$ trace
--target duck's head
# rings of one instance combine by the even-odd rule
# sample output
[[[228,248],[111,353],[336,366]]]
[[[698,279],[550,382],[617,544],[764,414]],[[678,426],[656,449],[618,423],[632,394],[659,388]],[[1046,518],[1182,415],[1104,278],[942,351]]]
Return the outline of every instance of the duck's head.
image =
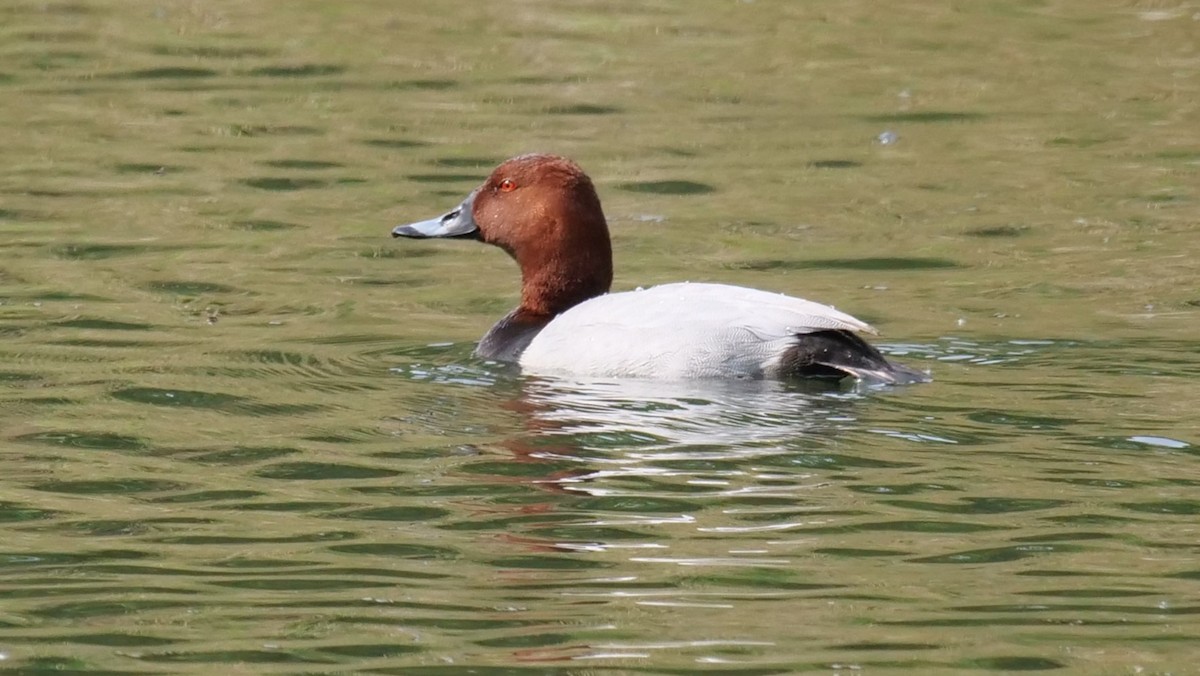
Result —
[[[607,292],[612,282],[611,246],[607,225],[597,193],[589,177],[572,160],[555,155],[529,154],[512,158],[499,165],[482,185],[468,195],[458,207],[437,218],[398,226],[391,231],[394,237],[421,238],[472,238],[495,245],[509,253],[520,265],[523,280],[521,310],[535,315],[555,315],[582,301]]]

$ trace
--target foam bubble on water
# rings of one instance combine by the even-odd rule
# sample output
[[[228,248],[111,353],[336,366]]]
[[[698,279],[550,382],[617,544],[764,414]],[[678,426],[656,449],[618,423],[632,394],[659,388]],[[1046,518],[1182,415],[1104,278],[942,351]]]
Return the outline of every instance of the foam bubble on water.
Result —
[[[1127,441],[1158,447],[1176,449],[1182,449],[1191,447],[1189,443],[1179,440],[1163,437],[1144,435],[1129,436]]]

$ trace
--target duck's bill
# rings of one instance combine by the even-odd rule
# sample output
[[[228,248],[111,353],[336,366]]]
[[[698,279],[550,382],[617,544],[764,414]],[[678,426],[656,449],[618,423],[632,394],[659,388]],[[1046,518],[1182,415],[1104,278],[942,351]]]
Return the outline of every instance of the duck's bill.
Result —
[[[476,193],[472,192],[460,205],[453,210],[437,218],[398,226],[392,230],[393,237],[423,238],[431,238],[478,237],[478,227],[473,218],[472,212],[473,204]]]

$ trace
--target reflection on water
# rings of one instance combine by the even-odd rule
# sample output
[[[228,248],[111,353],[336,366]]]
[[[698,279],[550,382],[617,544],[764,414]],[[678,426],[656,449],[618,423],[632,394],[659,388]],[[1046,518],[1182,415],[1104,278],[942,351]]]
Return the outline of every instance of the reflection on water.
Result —
[[[1024,643],[1035,629],[1042,637],[1032,645],[1089,645],[1111,641],[1109,626],[1153,626],[1193,610],[1171,610],[1190,594],[1175,582],[1190,569],[1185,554],[1165,555],[1171,546],[1185,546],[1165,523],[1156,526],[1138,513],[1194,513],[1183,484],[1168,475],[1177,458],[1153,463],[1128,451],[1142,443],[1173,452],[1190,448],[1188,442],[1142,435],[1108,447],[1129,449],[1100,459],[1071,452],[1106,424],[1057,394],[1062,389],[1087,397],[1105,396],[1103,382],[1085,388],[1058,378],[1021,389],[1028,401],[999,410],[983,408],[969,381],[932,400],[922,388],[820,389],[779,382],[664,382],[522,378],[499,371],[499,382],[512,377],[517,388],[501,405],[519,418],[500,446],[511,462],[491,457],[469,462],[467,470],[507,482],[517,477],[546,496],[500,519],[507,543],[525,551],[500,560],[522,571],[506,588],[555,600],[575,600],[646,618],[657,639],[598,639],[526,654],[532,660],[676,659],[748,669],[779,663],[761,658],[784,651],[789,668],[866,667],[1018,670],[1066,668],[1069,661]],[[995,379],[1000,368],[1036,371],[1054,363],[1069,370],[1103,353],[1075,342],[1021,339],[994,343],[947,339],[919,346],[889,346],[936,362],[974,364],[979,376]],[[412,368],[424,381],[478,388],[479,374],[463,379],[463,365]],[[1171,541],[1156,573],[1117,563]],[[1152,487],[1176,498],[1137,505],[1111,493]],[[799,631],[777,623],[779,602],[807,621]],[[677,623],[676,612],[702,613],[706,620]],[[716,639],[702,627],[731,626]],[[1133,469],[1147,481],[1117,480]]]
[[[616,447],[654,454],[680,452],[696,457],[693,452],[732,459],[772,451],[788,440],[816,432],[838,420],[850,422],[849,403],[860,395],[815,389],[805,392],[803,383],[785,383],[777,381],[708,381],[680,382],[641,380],[547,380],[531,378],[524,383],[521,410],[529,416],[529,425],[541,435],[573,438],[582,448],[606,450]]]
[[[816,445],[812,438],[835,435],[840,427],[853,424],[852,405],[858,394],[815,389],[806,393],[801,385],[770,381],[726,381],[664,382],[629,380],[557,380],[527,379],[515,408],[520,411],[530,434],[519,449],[531,457],[571,463],[578,468],[549,480],[564,490],[604,498],[645,499],[648,486],[672,485],[672,494],[719,499],[742,495],[784,498],[812,490],[821,481],[813,475],[783,473],[757,464]]]
[[[819,389],[773,381],[677,383],[532,379],[469,357],[469,343],[383,349],[370,337],[347,335],[333,354],[316,344],[222,355],[230,366],[202,376],[192,391],[127,384],[110,395],[125,410],[164,415],[184,430],[210,415],[271,421],[239,401],[197,395],[239,382],[277,382],[304,392],[334,393],[342,405],[375,406],[370,413],[284,415],[295,431],[186,439],[152,426],[119,433],[67,419],[9,437],[8,492],[0,516],[10,536],[1,557],[9,623],[0,634],[15,658],[39,668],[134,672],[152,665],[204,672],[252,664],[257,671],[345,668],[401,673],[420,666],[435,671],[586,664],[659,673],[716,664],[731,674],[860,668],[975,670],[1051,669],[1101,661],[1116,651],[1153,664],[1140,645],[1181,646],[1193,629],[1194,544],[1187,534],[1197,509],[1184,469],[1195,459],[1194,443],[1146,428],[1120,435],[1100,414],[1120,375],[1082,387],[1070,372],[1110,350],[1077,343],[942,340],[901,349],[938,366],[939,381],[915,388]],[[1131,418],[1144,416],[1145,396],[1116,399]],[[978,393],[1003,379],[1015,384],[990,397]],[[13,376],[6,385],[19,391],[35,380]],[[90,325],[57,325],[58,332],[94,331]],[[173,379],[197,377],[181,364]]]

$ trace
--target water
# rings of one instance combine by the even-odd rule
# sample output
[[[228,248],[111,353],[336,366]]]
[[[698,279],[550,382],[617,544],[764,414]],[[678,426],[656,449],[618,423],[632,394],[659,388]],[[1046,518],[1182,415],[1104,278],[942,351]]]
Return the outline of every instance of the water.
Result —
[[[13,2],[0,6],[0,386],[0,664],[11,673],[457,674],[982,672],[1189,673],[1200,656],[1200,539],[1196,229],[1200,158],[1199,18],[1187,6],[1069,2],[870,5],[750,2],[581,3]],[[517,273],[502,253],[468,242],[389,242],[390,227],[452,208],[501,158],[536,149],[571,154],[595,177],[614,231],[618,289],[685,279],[748,284],[829,302],[879,326],[885,352],[934,373],[934,383],[899,390],[762,383],[685,384],[534,380],[470,357],[472,342],[515,301]]]

